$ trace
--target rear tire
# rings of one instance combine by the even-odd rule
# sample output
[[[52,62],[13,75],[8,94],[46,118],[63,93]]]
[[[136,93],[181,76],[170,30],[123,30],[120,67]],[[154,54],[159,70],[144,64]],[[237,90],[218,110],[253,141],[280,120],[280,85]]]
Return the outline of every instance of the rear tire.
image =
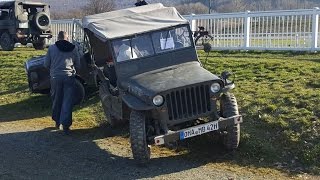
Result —
[[[75,82],[76,80],[75,85],[75,90],[74,101],[74,105],[76,105],[80,104],[84,101],[85,95],[85,90],[83,84],[79,81],[81,80],[76,79]]]
[[[112,115],[110,111],[111,111],[111,96],[112,96],[108,90],[108,86],[107,85],[102,83],[99,88],[99,94],[102,105],[104,111],[105,119],[110,126],[115,127],[120,126],[122,121],[117,119]]]
[[[1,36],[0,38],[0,42],[1,48],[5,51],[12,51],[14,48],[15,43],[13,38],[8,32],[4,32]]]
[[[143,164],[148,162],[150,159],[150,149],[148,146],[146,138],[146,126],[145,121],[146,117],[145,112],[132,110],[130,117],[130,136],[131,146],[133,157],[139,164]]]
[[[41,50],[45,49],[45,39],[42,39],[37,42],[32,43],[34,48],[37,50]]]
[[[228,126],[224,131],[222,135],[222,141],[227,150],[231,151],[237,149],[240,141],[240,124],[237,124],[233,126]],[[222,115],[224,118],[231,117],[237,115],[239,115],[237,102],[235,96],[231,93],[226,93],[228,94],[223,94],[220,100],[220,106]]]
[[[108,124],[113,127],[117,127],[122,123],[119,123],[115,117],[111,115],[109,108],[102,102],[102,106],[104,111],[105,119]]]

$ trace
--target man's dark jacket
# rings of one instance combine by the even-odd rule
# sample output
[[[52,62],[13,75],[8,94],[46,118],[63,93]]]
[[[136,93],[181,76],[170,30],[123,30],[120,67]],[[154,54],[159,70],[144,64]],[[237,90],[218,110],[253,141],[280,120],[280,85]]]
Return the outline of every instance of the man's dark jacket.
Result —
[[[75,75],[76,71],[76,69],[80,69],[80,57],[77,48],[71,43],[65,40],[60,40],[55,43],[55,44],[50,46],[48,50],[44,64],[46,68],[50,69],[50,74],[51,78],[59,76],[71,76]]]

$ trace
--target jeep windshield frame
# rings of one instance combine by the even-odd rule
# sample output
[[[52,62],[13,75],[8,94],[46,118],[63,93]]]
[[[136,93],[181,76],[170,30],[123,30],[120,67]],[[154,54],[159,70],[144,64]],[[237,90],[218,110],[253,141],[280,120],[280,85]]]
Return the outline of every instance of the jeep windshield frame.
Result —
[[[112,50],[113,58],[115,65],[116,73],[119,81],[125,80],[129,77],[147,72],[169,67],[189,62],[199,62],[197,54],[192,36],[192,32],[188,23],[182,25],[175,26],[168,28],[158,29],[158,30],[145,33],[138,34],[134,36],[129,36],[112,40],[110,43]],[[155,52],[150,55],[144,56],[122,61],[117,61],[117,53],[114,48],[116,42],[120,40],[124,40],[128,41],[136,37],[142,37],[147,36],[151,37],[152,47],[151,49]],[[175,48],[170,48],[161,50],[161,44],[160,39],[156,40],[159,42],[154,42],[152,35],[158,33],[159,36],[161,32],[166,32],[170,30],[180,29],[178,28],[185,28],[185,34],[189,34],[184,37],[190,39],[189,44],[185,47],[179,47],[175,45]],[[132,55],[132,51],[130,51],[133,48],[129,46],[129,55],[133,56]],[[129,41],[126,43],[130,45]],[[159,50],[157,52],[157,45]]]
[[[192,39],[192,34],[190,30],[189,25],[182,25],[173,27],[166,28],[146,33],[138,34],[132,36],[114,39],[111,43],[113,48],[113,55],[116,63],[123,63],[128,62],[132,60],[136,60],[149,57],[156,56],[160,54],[171,52],[179,50],[186,48],[189,48],[194,46]]]

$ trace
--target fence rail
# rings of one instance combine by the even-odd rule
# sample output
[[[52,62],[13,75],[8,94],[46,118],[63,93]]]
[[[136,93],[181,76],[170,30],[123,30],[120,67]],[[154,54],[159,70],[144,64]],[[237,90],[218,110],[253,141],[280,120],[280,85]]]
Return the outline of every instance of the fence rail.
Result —
[[[196,31],[198,26],[203,26],[214,39],[210,42],[213,48],[219,50],[281,50],[304,51],[316,51],[320,50],[319,43],[319,17],[320,11],[318,7],[313,9],[289,10],[277,11],[249,12],[212,14],[192,15],[183,16],[190,21],[192,30]],[[52,25],[53,37],[49,43],[52,43],[56,41],[56,35],[60,30],[64,30],[71,34],[74,40],[79,42],[83,37],[83,32],[79,23],[79,20],[59,20],[57,21],[53,21]]]
[[[216,14],[194,15],[183,16],[189,20],[193,31],[196,31],[198,26],[203,26],[209,33],[213,38],[211,43],[214,49],[225,50],[233,49],[242,50],[284,50],[307,51],[316,51],[320,50],[318,37],[319,33],[319,17],[320,11],[318,7],[313,9],[293,10],[275,11],[255,12],[251,12]]]

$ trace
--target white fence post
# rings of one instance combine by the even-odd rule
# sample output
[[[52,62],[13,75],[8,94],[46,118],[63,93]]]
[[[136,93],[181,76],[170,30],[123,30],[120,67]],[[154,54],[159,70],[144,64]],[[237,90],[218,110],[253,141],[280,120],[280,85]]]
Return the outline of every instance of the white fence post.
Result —
[[[197,31],[196,23],[196,19],[193,18],[195,15],[196,14],[191,14],[192,17],[191,24],[191,31],[193,32]]]
[[[318,41],[319,25],[319,7],[315,7],[314,9],[312,21],[312,44],[311,51],[315,52],[318,47]]]
[[[75,21],[76,21],[73,17],[72,22],[72,41],[76,40],[75,39],[76,33],[76,26]]]
[[[249,15],[250,11],[246,11],[245,16],[246,14],[245,18],[244,31],[244,48],[246,51],[249,46],[250,48],[250,33],[251,25],[250,27],[251,21],[251,17]]]

